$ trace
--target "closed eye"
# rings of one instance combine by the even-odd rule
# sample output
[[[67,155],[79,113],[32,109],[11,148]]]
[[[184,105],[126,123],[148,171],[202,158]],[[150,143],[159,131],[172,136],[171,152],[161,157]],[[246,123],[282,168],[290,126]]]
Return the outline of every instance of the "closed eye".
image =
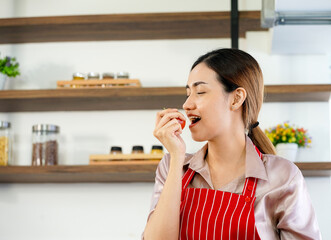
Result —
[[[200,94],[205,94],[207,92],[198,92],[197,94],[202,95]]]

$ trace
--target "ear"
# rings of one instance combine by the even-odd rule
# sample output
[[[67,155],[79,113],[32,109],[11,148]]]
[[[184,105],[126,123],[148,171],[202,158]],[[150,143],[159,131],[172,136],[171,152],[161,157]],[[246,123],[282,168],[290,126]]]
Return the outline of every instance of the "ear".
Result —
[[[244,89],[245,88],[239,87],[230,94],[232,95],[231,102],[231,110],[235,111],[236,110],[240,108],[244,102],[247,96],[246,90]]]

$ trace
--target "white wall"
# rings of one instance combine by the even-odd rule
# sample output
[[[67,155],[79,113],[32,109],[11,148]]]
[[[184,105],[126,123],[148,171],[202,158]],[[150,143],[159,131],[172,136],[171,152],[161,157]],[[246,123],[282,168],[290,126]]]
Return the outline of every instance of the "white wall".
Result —
[[[143,229],[148,212],[153,183],[110,184],[0,184],[0,219],[1,239],[138,239]],[[0,53],[16,56],[21,64],[22,76],[11,82],[10,87],[16,89],[55,88],[57,80],[69,80],[74,71],[129,71],[134,78],[139,78],[144,86],[185,86],[190,66],[197,57],[212,49],[223,47],[230,47],[230,39],[197,39],[191,40],[120,41],[17,44],[0,45]],[[132,145],[141,144],[149,152],[151,145],[159,143],[152,135],[156,110],[135,111],[54,112],[32,113],[0,113],[0,119],[8,120],[12,123],[15,142],[15,165],[29,165],[31,153],[31,126],[37,123],[54,123],[61,127],[61,164],[87,164],[89,154],[108,153],[110,145],[121,145],[126,153],[130,152]],[[207,11],[229,10],[229,4],[218,1],[156,1],[146,0],[137,2],[129,1],[81,1],[1,0],[0,17],[15,17],[61,15],[146,12]],[[265,84],[306,83],[330,83],[329,59],[325,55],[280,56],[270,55],[270,32],[249,32],[245,40],[240,39],[240,47],[250,53],[260,62],[265,78]],[[299,161],[330,161],[330,112],[328,103],[266,103],[262,109],[259,119],[262,129],[287,120],[309,129],[313,139],[313,148],[299,152]],[[329,228],[331,193],[330,178],[306,178],[307,183],[318,218],[324,239],[331,239],[331,232]],[[189,132],[187,128],[183,133],[188,152],[195,152],[202,144],[191,141]],[[253,1],[240,1],[239,9],[260,10],[260,2]]]

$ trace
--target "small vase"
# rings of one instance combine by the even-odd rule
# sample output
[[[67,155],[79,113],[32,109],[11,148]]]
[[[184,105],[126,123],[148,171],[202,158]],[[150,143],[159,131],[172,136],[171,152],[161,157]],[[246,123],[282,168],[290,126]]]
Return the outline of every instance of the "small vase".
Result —
[[[0,90],[4,90],[6,81],[7,80],[7,76],[1,73],[0,74]]]
[[[298,149],[298,145],[295,143],[280,143],[276,145],[276,149],[277,155],[289,160],[293,162],[297,161],[296,160],[297,153]]]

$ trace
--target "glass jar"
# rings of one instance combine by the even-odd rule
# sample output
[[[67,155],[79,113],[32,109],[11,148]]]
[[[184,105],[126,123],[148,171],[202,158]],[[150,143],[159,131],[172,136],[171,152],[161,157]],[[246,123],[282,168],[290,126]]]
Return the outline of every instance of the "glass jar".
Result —
[[[99,80],[100,78],[100,74],[95,72],[89,72],[87,78],[90,80]]]
[[[59,127],[55,125],[43,124],[39,124],[32,127],[32,166],[54,165],[58,165],[58,147]]]
[[[151,154],[163,154],[163,146],[159,145],[153,145],[151,150]]]
[[[141,146],[135,145],[137,146],[133,146],[132,149],[132,154],[143,154],[144,152],[143,146]]]
[[[103,79],[107,79],[105,80],[110,79],[114,79],[115,76],[114,73],[110,72],[107,72],[103,73],[102,77],[103,75]]]
[[[73,80],[84,80],[85,79],[85,75],[83,73],[77,72],[73,74]]]
[[[120,79],[129,79],[129,73],[127,72],[118,72],[117,74],[117,78]]]
[[[11,161],[11,139],[10,130],[11,126],[10,122],[2,121],[0,121],[0,166],[7,166]]]
[[[117,146],[112,146],[110,152],[110,154],[122,154],[122,148]]]
[[[73,81],[81,80],[85,80],[85,74],[79,72],[75,72],[73,75]],[[73,83],[72,88],[78,88],[82,86],[83,85],[78,85],[74,84]]]

